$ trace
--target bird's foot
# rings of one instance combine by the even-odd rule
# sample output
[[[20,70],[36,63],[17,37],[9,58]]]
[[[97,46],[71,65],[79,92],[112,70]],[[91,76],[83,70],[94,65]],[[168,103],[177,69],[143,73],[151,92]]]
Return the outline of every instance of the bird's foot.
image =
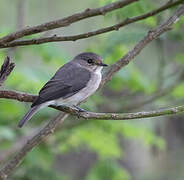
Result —
[[[80,118],[80,114],[83,112],[87,112],[87,111],[75,105],[73,107],[77,109],[78,110],[77,117]]]

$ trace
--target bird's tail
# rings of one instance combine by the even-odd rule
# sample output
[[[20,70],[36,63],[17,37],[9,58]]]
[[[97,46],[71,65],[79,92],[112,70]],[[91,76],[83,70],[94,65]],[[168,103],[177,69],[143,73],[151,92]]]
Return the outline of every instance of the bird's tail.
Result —
[[[25,115],[20,121],[18,125],[19,128],[21,128],[27,121],[31,119],[34,114],[40,109],[40,105],[39,105],[32,107]]]

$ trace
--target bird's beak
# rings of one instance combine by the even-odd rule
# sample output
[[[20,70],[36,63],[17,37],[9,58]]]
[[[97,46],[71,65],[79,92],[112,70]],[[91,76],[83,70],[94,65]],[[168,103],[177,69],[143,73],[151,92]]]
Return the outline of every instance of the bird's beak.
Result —
[[[97,64],[100,66],[107,66],[109,65],[102,63]]]

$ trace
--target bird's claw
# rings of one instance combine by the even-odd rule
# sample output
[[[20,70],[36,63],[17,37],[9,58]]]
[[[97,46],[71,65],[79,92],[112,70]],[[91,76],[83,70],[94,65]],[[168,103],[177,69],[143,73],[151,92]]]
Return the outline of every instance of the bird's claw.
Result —
[[[87,112],[87,111],[79,107],[74,105],[74,106],[77,110],[78,112],[77,113],[77,117],[80,118],[81,116],[82,111],[83,112]]]

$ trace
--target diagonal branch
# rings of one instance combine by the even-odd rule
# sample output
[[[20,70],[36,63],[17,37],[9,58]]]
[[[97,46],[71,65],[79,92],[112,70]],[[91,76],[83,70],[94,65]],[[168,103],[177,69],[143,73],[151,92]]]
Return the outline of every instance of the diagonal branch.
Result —
[[[164,23],[157,28],[153,30],[150,30],[147,34],[140,42],[136,44],[134,48],[127,53],[127,54],[114,64],[110,66],[108,70],[104,73],[103,80],[101,84],[102,87],[106,82],[110,80],[114,74],[127,64],[145,48],[148,43],[149,43],[160,36],[162,34],[172,29],[173,24],[175,24],[180,18],[184,13],[184,5],[181,5],[180,9],[179,7],[178,9],[172,17],[171,17]]]
[[[172,25],[184,14],[184,5],[182,5],[174,14],[174,15],[161,25],[154,30],[149,32],[134,48],[133,50],[132,50],[115,64],[106,72],[107,78],[105,77],[103,81],[103,86],[112,76],[112,75],[124,66],[128,64],[135,56],[139,54],[142,49],[150,42],[155,39],[162,34],[166,32],[171,29]],[[12,172],[24,158],[28,152],[32,150],[35,146],[42,142],[43,139],[54,132],[58,124],[62,121],[63,121],[65,114],[61,113],[57,118],[52,120],[37,134],[28,141],[17,153],[0,171],[0,179],[5,180]],[[99,113],[93,113],[89,115],[89,114],[86,114],[86,118],[94,118],[94,114],[98,115],[98,118],[107,119],[126,119],[146,117],[152,117],[157,115],[161,115],[177,113],[182,112],[184,111],[184,107],[182,106],[178,106],[180,107],[170,108],[162,110],[148,112],[121,114],[113,114]]]
[[[59,20],[52,21],[39,25],[31,27],[28,27],[26,28],[10,34],[1,38],[0,39],[0,44],[2,45],[5,43],[10,42],[17,39],[21,38],[28,35],[44,32],[50,30],[62,27],[68,26],[73,23],[84,19],[92,17],[101,15],[105,15],[107,13],[117,9],[122,8],[128,5],[137,1],[139,0],[119,0],[119,1],[112,3],[102,7],[93,9],[89,9],[89,8],[83,11],[84,12],[77,13]]]
[[[147,18],[155,15],[161,13],[159,12],[165,11],[165,10],[175,6],[181,4],[184,0],[177,0],[179,1],[171,2],[173,1],[168,1],[167,3],[160,7],[147,13],[137,16],[130,18],[128,18],[121,22],[109,27],[103,28],[93,31],[81,34],[70,36],[59,36],[55,35],[48,37],[38,38],[27,40],[19,40],[7,43],[0,44],[0,48],[4,48],[20,46],[31,45],[36,45],[51,42],[71,41],[75,41],[80,39],[84,39],[101,34],[108,33],[106,32],[116,31],[125,26],[135,22],[143,20]]]
[[[0,88],[4,82],[12,71],[14,69],[15,65],[15,64],[11,62],[9,57],[7,56],[4,61],[4,62],[1,67],[0,72]]]
[[[60,124],[64,121],[66,114],[64,113],[60,113],[57,117],[52,120],[42,129],[33,137],[27,141],[27,142],[19,152],[17,153],[15,157],[11,159],[5,167],[1,169],[0,174],[0,180],[6,180],[10,174],[19,164],[23,158],[24,157],[26,156],[29,151],[31,151],[31,149],[37,145],[47,137],[47,136],[52,134],[56,128],[58,124]]]

